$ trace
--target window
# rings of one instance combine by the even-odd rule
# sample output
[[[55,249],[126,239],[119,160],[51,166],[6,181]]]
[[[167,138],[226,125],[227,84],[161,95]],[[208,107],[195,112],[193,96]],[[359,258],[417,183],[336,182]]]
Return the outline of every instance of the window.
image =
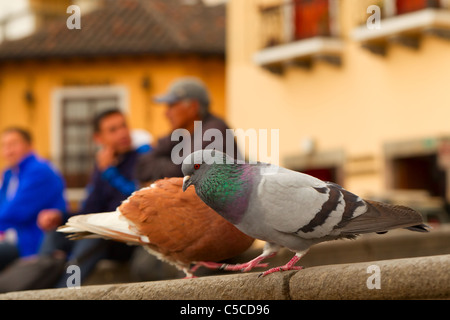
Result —
[[[329,11],[329,5],[328,0],[304,0],[298,1],[294,1],[294,12],[295,34],[295,38],[296,40],[318,36],[330,36]]]
[[[52,162],[57,166],[64,176],[69,191],[68,196],[70,202],[72,200],[77,201],[81,199],[74,190],[86,187],[93,169],[96,146],[93,140],[93,120],[95,115],[102,111],[112,108],[117,108],[126,113],[128,105],[128,96],[126,88],[119,86],[103,86],[93,87],[74,87],[58,88],[53,92],[52,103],[52,130],[51,134],[52,158]]]
[[[396,13],[398,14],[402,14],[420,10],[424,9],[428,7],[438,7],[439,5],[439,1],[437,0],[432,1],[428,0],[396,0]]]
[[[338,179],[338,172],[339,168],[337,167],[326,167],[324,168],[318,168],[304,169],[303,171],[299,170],[297,171],[301,171],[301,172],[315,177],[324,181],[337,183]]]
[[[314,61],[319,60],[335,65],[341,65],[341,55],[343,48],[343,43],[340,38],[339,21],[339,2],[335,0],[289,0],[280,4],[260,7],[261,43],[261,50],[255,53],[253,59],[256,64],[278,74],[282,74],[286,66],[293,65],[309,69]]]
[[[392,159],[392,187],[395,189],[421,189],[426,190],[433,196],[437,196],[445,198],[445,173],[438,167],[437,154],[432,154],[430,155],[421,155],[405,157],[401,157]]]
[[[387,183],[388,191],[385,195],[381,195],[380,199],[387,202],[409,206],[417,210],[423,214],[427,220],[436,218],[442,222],[448,221],[448,215],[445,211],[445,203],[448,202],[448,190],[449,182],[448,177],[443,168],[441,151],[439,149],[448,138],[443,136],[442,138],[428,138],[406,141],[397,141],[389,142],[384,145],[384,151],[386,162],[385,178]]]
[[[327,151],[323,151],[319,152],[315,151],[311,153],[301,153],[286,157],[283,160],[284,166],[292,170],[301,172],[318,178],[324,181],[328,181],[343,185],[344,185],[344,164],[346,157],[344,151],[340,150],[331,150]]]
[[[382,27],[378,27],[369,28],[367,24],[374,20],[369,18],[376,13],[368,13],[364,20],[360,21],[360,25],[353,30],[352,35],[354,40],[360,41],[363,47],[377,54],[386,55],[388,45],[392,43],[402,45],[414,49],[418,49],[422,38],[425,36],[432,35],[440,37],[444,39],[449,39],[450,29],[450,13],[448,0],[385,0],[378,3],[383,6],[383,10],[381,14],[382,19],[380,23]],[[365,11],[366,7],[361,7],[361,12]]]
[[[334,0],[291,0],[278,5],[265,6],[260,8],[261,26],[261,40],[262,48],[270,47],[310,38],[317,37],[325,37],[338,36],[339,33],[337,21],[338,9],[338,3]]]
[[[61,169],[67,184],[68,188],[79,188],[87,185],[93,167],[95,151],[95,145],[92,138],[93,134],[93,120],[96,114],[107,109],[118,107],[118,99],[114,96],[109,97],[93,98],[67,98],[63,100],[62,107],[62,131],[61,148],[62,152]]]

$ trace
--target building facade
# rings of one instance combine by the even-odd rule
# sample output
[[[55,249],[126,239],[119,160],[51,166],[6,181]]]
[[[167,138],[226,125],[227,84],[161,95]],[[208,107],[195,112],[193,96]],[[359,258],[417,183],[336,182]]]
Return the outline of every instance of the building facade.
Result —
[[[169,133],[170,128],[164,114],[166,108],[153,102],[153,97],[164,92],[173,80],[182,76],[198,76],[209,86],[212,98],[212,112],[219,116],[225,116],[225,9],[223,5],[209,7],[200,2],[186,3],[181,0],[155,1],[128,0],[78,1],[79,5],[86,3],[91,6],[85,10],[81,5],[81,29],[68,29],[66,22],[70,15],[66,10],[71,1],[59,1],[33,0],[31,9],[36,15],[36,30],[29,36],[21,39],[7,40],[0,43],[0,130],[9,126],[21,126],[30,129],[35,139],[37,153],[53,162],[63,173],[70,190],[85,187],[92,168],[95,148],[92,138],[92,117],[103,109],[114,107],[122,109],[127,115],[132,129],[146,129],[156,139]]]
[[[365,196],[387,198],[407,194],[407,200],[427,199],[426,203],[442,207],[450,191],[445,161],[447,138],[450,134],[450,77],[450,10],[448,1],[358,0],[287,0],[283,1],[257,0],[232,0],[228,2],[227,83],[228,118],[233,127],[279,129],[279,162],[292,169],[310,173],[324,179],[338,182],[348,189]]]

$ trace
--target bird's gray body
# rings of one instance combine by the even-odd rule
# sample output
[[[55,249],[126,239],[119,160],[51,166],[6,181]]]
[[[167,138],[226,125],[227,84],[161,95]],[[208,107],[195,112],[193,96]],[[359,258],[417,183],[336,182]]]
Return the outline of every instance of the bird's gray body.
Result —
[[[254,185],[249,200],[248,207],[240,222],[236,226],[243,232],[253,237],[280,245],[294,251],[302,251],[319,242],[334,239],[341,237],[340,230],[334,228],[342,221],[346,206],[343,194],[344,190],[332,184],[328,184],[311,176],[279,167],[272,167],[269,172],[264,172],[264,164],[255,165],[255,170],[262,171],[262,174],[255,175]],[[360,201],[361,205],[352,214],[355,218],[366,210],[362,199],[354,195],[355,201]]]
[[[256,164],[241,164],[246,167],[244,188],[251,190],[247,199],[246,209],[241,212],[239,219],[233,218],[231,222],[235,224],[238,229],[252,237],[266,241],[289,249],[296,252],[303,252],[316,243],[341,238],[353,238],[360,233],[381,232],[396,228],[406,228],[416,231],[427,231],[424,227],[421,215],[412,209],[401,206],[396,206],[363,199],[338,185],[330,182],[326,182],[305,174],[280,167],[261,163]],[[182,166],[183,173],[190,177],[196,175],[192,180],[198,191],[198,185],[206,182],[210,179],[218,179],[209,174],[213,170],[202,168],[203,172],[197,172],[192,169],[188,158]],[[213,208],[226,219],[229,208],[219,209],[213,197],[196,192],[205,203]],[[203,156],[210,157],[211,150],[198,151],[190,156],[203,152]],[[212,157],[226,157],[216,150]],[[228,165],[226,164],[208,164],[207,166]]]

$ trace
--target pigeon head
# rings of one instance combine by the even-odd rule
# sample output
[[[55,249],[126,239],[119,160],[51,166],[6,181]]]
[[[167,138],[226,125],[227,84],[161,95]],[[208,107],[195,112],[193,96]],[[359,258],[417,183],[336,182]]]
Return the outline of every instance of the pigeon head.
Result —
[[[240,220],[240,216],[245,212],[248,204],[248,196],[252,188],[253,167],[248,164],[239,164],[231,157],[217,150],[211,150],[207,149],[194,152],[185,158],[182,165],[182,171],[184,175],[183,184],[183,190],[186,190],[190,185],[194,185],[197,195],[209,206],[229,221],[235,224]]]
[[[207,175],[212,166],[221,165],[228,162],[233,164],[234,160],[232,158],[221,152],[216,150],[207,149],[205,150],[200,150],[192,153],[185,158],[182,164],[182,171],[184,176],[182,188],[184,192],[190,185],[196,185],[202,181],[203,177]]]

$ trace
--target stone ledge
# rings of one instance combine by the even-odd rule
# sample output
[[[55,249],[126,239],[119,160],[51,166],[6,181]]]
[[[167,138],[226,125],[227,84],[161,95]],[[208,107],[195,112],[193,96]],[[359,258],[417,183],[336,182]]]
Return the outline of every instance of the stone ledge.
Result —
[[[89,300],[110,300],[115,299],[136,300],[145,299],[168,300],[200,300],[209,299],[213,300],[244,299],[254,300],[325,299],[450,299],[450,254],[434,256],[344,264],[311,267],[300,271],[294,271],[272,274],[264,278],[258,278],[258,273],[238,274],[219,276],[214,276],[184,280],[173,280],[110,285],[85,286],[80,289],[55,289],[15,292],[0,294],[0,300],[17,299],[31,299],[42,300],[53,299],[76,300],[84,299]],[[371,274],[366,272],[369,265],[376,265],[380,267],[381,283],[381,289],[368,289],[366,283]]]
[[[306,256],[302,259],[301,264],[307,268],[326,265],[393,259],[407,258],[450,254],[450,223],[434,227],[430,233],[419,233],[401,229],[393,230],[384,235],[370,234],[363,235],[355,240],[342,240],[320,243],[312,247]],[[111,261],[103,261],[85,283],[85,285],[95,285],[134,282],[129,266],[120,265]],[[156,262],[156,259],[149,258],[139,261],[147,265],[148,270],[168,270],[162,276],[149,272],[146,279],[142,277],[140,281],[150,281],[176,279],[177,271],[167,264],[160,266],[161,262]],[[251,248],[241,255],[226,262],[230,263],[241,263],[250,260],[261,254],[264,242],[257,240]],[[282,248],[276,257],[267,259],[270,268],[284,264],[292,258],[293,252]],[[208,270],[202,267],[196,274],[200,276],[205,276],[231,274],[230,272]],[[182,277],[184,273],[179,273],[178,277]]]
[[[313,267],[296,273],[290,280],[290,299],[297,299],[450,299],[450,254],[434,256],[376,261],[348,264]],[[380,289],[368,289],[367,280],[373,274],[367,272],[368,267],[372,265],[378,266],[380,271]]]

